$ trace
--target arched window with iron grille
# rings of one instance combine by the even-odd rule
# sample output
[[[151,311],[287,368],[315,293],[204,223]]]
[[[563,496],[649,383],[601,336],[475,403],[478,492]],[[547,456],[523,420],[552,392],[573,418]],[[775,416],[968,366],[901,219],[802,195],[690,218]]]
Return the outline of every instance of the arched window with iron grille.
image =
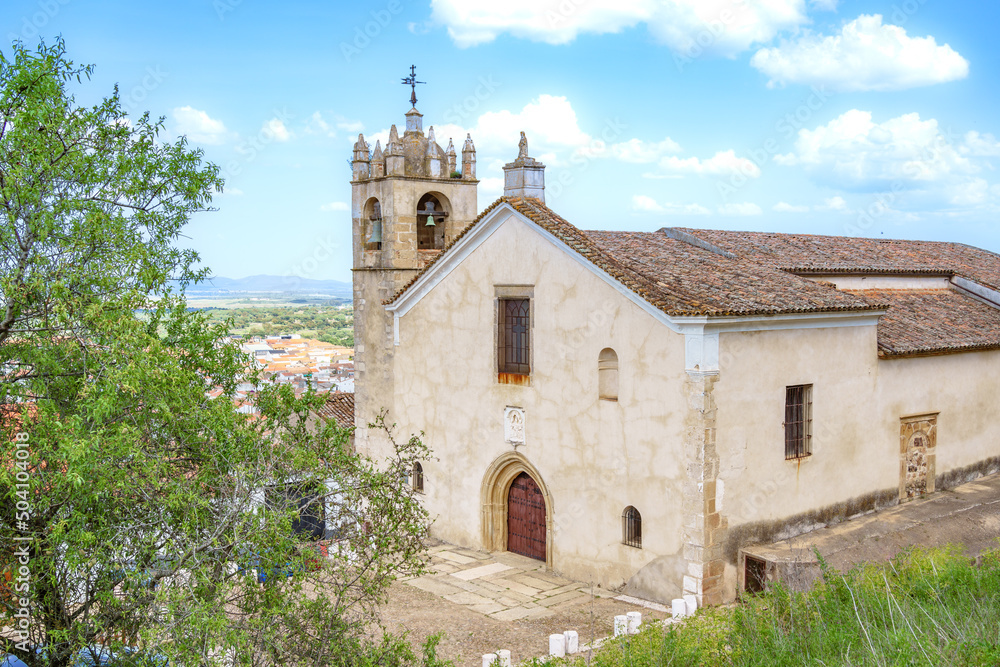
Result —
[[[424,479],[422,465],[418,462],[414,462],[412,469],[411,479],[413,490],[422,493],[424,492]]]
[[[642,548],[642,533],[641,516],[638,510],[632,506],[628,506],[622,513],[623,544],[633,547]]]

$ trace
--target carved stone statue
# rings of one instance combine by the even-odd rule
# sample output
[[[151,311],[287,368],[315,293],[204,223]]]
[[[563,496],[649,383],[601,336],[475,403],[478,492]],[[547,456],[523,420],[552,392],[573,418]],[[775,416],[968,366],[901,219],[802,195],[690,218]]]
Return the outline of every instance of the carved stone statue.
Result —
[[[528,146],[526,137],[524,131],[521,131],[520,135],[518,159],[523,159],[528,157]]]

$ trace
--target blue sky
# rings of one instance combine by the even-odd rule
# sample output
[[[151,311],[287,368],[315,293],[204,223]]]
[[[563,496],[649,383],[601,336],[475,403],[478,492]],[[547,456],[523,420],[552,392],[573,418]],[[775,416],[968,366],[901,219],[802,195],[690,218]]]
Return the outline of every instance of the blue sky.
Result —
[[[184,134],[227,174],[227,189],[214,200],[219,211],[198,215],[187,228],[185,240],[219,276],[240,277],[261,273],[350,280],[350,149],[360,130],[372,142],[403,121],[410,93],[399,81],[417,64],[419,110],[443,146],[471,132],[477,148],[480,210],[502,193],[502,164],[516,157],[519,130],[527,132],[532,155],[546,163],[547,204],[581,228],[647,230],[677,226],[952,240],[1000,251],[1000,115],[1000,49],[995,45],[1000,3],[929,0],[507,0],[382,0],[348,3],[310,1],[180,0],[169,3],[68,0],[7,0],[0,8],[5,45],[22,38],[28,44],[62,35],[74,60],[98,65],[92,81],[76,90],[78,101],[92,104],[118,83],[126,109],[164,117],[168,137]]]

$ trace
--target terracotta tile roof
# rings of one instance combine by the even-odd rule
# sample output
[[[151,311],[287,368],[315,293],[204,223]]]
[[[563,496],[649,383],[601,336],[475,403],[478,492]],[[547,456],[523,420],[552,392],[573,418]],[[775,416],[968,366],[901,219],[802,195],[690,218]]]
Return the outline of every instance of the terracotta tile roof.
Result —
[[[654,232],[581,231],[536,199],[500,197],[386,304],[392,303],[497,206],[506,203],[657,308],[673,316],[730,316],[843,311],[889,310],[878,326],[879,355],[888,358],[1000,348],[1000,310],[954,290],[837,290],[832,283],[810,280],[795,274],[885,274],[963,277],[1000,290],[1000,256],[988,251],[955,243],[688,229],[662,230]]]
[[[498,205],[505,203],[565,243],[572,249],[653,305],[670,315],[679,316],[759,315],[785,313],[880,310],[881,305],[787,273],[769,264],[746,258],[728,257],[669,237],[661,232],[584,232],[561,217],[537,199],[501,197],[489,207],[434,260],[386,303],[394,302],[453,246]]]
[[[741,257],[729,258],[669,237],[661,232],[622,232],[588,231],[588,235],[607,257],[647,280],[640,286],[626,285],[670,315],[735,315],[878,310],[884,305],[861,296],[839,291],[828,285],[819,284],[780,270],[774,267]]]
[[[890,304],[887,314],[881,319],[878,329],[879,356],[885,358],[915,356],[1000,348],[1000,310],[977,299],[949,289],[933,290],[865,290],[854,293]]]
[[[333,419],[340,428],[354,428],[354,412],[355,406],[353,393],[345,392],[337,392],[329,395],[327,402],[318,410],[318,414],[325,419]]]
[[[816,235],[683,229],[683,231],[735,254],[755,259],[789,271],[804,273],[851,273],[886,274],[959,275],[994,288],[1000,288],[1000,256],[985,250],[957,243],[823,236]]]

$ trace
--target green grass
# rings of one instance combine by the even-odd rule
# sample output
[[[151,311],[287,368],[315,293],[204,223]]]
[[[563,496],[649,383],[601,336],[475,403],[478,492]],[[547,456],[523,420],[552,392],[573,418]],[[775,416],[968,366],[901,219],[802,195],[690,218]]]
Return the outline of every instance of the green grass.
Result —
[[[682,625],[649,624],[639,635],[610,641],[592,656],[553,661],[550,665],[609,667],[636,667],[676,665],[752,665],[885,666],[1000,665],[1000,551],[985,555],[978,567],[956,547],[934,550],[916,549],[902,553],[890,563],[862,565],[844,574],[825,567],[823,581],[808,593],[792,593],[779,585],[732,608],[705,609]]]

